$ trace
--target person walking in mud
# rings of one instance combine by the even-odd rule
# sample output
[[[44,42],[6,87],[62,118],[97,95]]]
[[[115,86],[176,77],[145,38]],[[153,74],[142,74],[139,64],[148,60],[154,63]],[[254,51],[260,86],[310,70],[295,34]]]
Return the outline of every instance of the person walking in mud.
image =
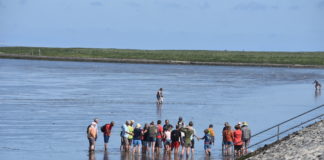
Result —
[[[163,91],[162,93],[163,89],[161,87],[157,92],[156,96],[157,98],[157,104],[162,104],[163,102]]]
[[[315,90],[320,90],[321,89],[321,85],[316,79],[313,83],[315,84]]]

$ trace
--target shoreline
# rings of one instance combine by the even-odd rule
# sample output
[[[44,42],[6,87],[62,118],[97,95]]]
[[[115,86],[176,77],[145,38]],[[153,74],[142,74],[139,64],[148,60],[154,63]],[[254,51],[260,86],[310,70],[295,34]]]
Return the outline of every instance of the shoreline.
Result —
[[[129,59],[107,58],[92,58],[70,57],[65,57],[45,56],[41,56],[27,55],[17,54],[11,53],[13,54],[0,53],[0,58],[3,59],[22,59],[39,60],[60,61],[69,61],[90,62],[99,62],[120,63],[127,63],[148,64],[168,64],[189,65],[201,65],[222,66],[241,66],[262,67],[274,67],[295,68],[324,68],[324,65],[310,65],[290,64],[280,64],[258,63],[242,63],[220,62],[202,62],[188,61],[166,60],[162,60],[140,59]]]

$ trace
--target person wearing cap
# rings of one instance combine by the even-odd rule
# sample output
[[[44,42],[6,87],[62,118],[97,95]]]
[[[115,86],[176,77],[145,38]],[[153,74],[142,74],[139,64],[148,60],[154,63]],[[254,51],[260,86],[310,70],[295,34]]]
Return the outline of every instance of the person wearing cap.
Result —
[[[111,121],[110,124],[106,124],[102,127],[104,127],[103,137],[104,135],[104,149],[107,150],[108,148],[108,144],[111,133],[112,128],[114,125],[115,124],[114,121]]]
[[[87,133],[87,137],[89,141],[89,152],[93,152],[95,150],[95,146],[97,134],[98,133],[96,128],[97,124],[96,122],[92,122],[90,126],[88,128]]]
[[[241,130],[242,130],[242,134],[243,148],[243,154],[246,154],[248,151],[248,147],[250,142],[251,136],[251,131],[248,127],[248,123],[247,122],[243,122]]]
[[[126,121],[124,125],[122,126],[121,139],[122,145],[124,149],[124,151],[129,151],[129,144],[128,137],[130,134],[128,127],[130,123],[129,121]]]
[[[95,128],[97,132],[98,134],[99,132],[98,127],[99,121],[98,117],[97,119],[96,117],[93,122],[95,123]],[[95,140],[97,140],[97,136],[96,135]]]
[[[140,146],[142,145],[141,140],[143,133],[141,128],[141,124],[137,123],[136,127],[135,128],[133,134],[134,132],[133,141],[133,155],[137,150],[137,153],[140,153],[140,148],[141,148]]]
[[[133,140],[134,129],[133,126],[135,122],[134,120],[130,120],[130,123],[128,127],[129,133],[128,139],[129,143],[128,141],[129,147],[131,147]]]

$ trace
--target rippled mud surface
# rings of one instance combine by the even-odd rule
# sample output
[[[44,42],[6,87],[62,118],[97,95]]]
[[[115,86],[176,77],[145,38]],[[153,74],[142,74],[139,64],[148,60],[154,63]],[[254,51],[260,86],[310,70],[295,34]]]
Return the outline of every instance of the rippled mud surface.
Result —
[[[208,66],[141,64],[99,63],[20,60],[0,59],[0,140],[0,151],[1,159],[23,159],[27,160],[44,159],[122,159],[133,158],[119,153],[120,139],[119,134],[121,125],[127,120],[132,119],[142,124],[152,121],[169,119],[172,124],[176,123],[178,117],[182,116],[186,123],[192,120],[199,136],[203,136],[203,130],[213,123],[216,134],[216,144],[213,148],[212,159],[221,159],[221,131],[225,120],[233,125],[239,121],[247,121],[253,133],[260,131],[319,105],[324,103],[324,99],[320,92],[315,92],[312,82],[316,79],[324,84],[324,69],[318,69],[251,67]],[[108,153],[103,152],[103,137],[99,136],[97,144],[97,152],[89,157],[87,150],[86,127],[96,117],[100,118],[100,126],[114,119],[116,123],[110,140]],[[156,106],[155,92],[160,87],[164,88],[165,103],[161,106]],[[203,141],[196,142],[196,151],[194,159],[204,158]]]

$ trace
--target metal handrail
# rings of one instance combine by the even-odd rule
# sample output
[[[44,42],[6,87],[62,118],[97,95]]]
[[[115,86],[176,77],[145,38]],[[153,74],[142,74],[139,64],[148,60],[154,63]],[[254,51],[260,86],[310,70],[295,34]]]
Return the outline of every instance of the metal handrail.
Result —
[[[285,121],[273,126],[269,128],[259,132],[251,136],[251,138],[266,132],[272,129],[277,127],[277,134],[275,135],[260,141],[254,144],[249,146],[248,148],[250,148],[257,145],[262,143],[273,138],[277,137],[277,140],[279,140],[279,135],[280,135],[289,131],[295,128],[307,123],[311,121],[319,118],[324,116],[323,114],[320,115],[315,117],[315,118],[310,119],[301,123],[301,124],[294,126],[284,131],[280,132],[279,131],[279,126],[284,124],[288,122],[304,115],[318,109],[322,107],[324,107],[324,104],[321,105],[310,110],[296,116]]]
[[[288,122],[301,116],[313,111],[322,107],[324,107],[324,104],[321,105],[312,109],[301,114],[287,120],[276,125],[274,125],[274,126],[259,132],[251,136],[251,138],[263,133],[272,129],[283,124]]]
[[[277,136],[282,134],[288,132],[288,131],[300,126],[314,120],[319,118],[323,116],[324,116],[324,114],[322,114],[316,117],[301,123],[301,124],[294,126],[286,130],[281,132],[277,135],[272,136],[256,143],[252,145],[251,145],[247,148],[250,148],[257,145],[262,143],[273,138],[277,137]]]

